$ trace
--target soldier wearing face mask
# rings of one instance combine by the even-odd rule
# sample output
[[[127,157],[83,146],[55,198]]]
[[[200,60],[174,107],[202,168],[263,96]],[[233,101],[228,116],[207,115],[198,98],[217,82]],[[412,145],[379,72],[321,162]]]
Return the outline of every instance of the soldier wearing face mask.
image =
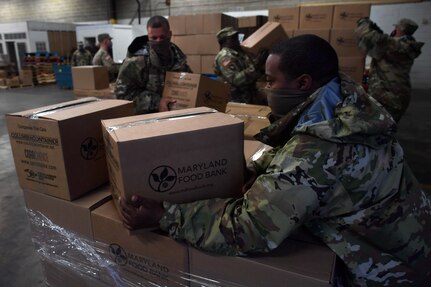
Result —
[[[78,49],[73,53],[72,58],[72,66],[82,66],[91,65],[92,63],[92,55],[89,51],[84,48],[84,45],[82,41],[78,42]]]
[[[169,105],[176,101],[162,97],[166,71],[185,72],[192,72],[186,61],[186,57],[179,47],[174,44],[170,41],[172,35],[168,20],[162,16],[152,16],[147,23],[147,29],[148,35],[135,38],[128,48],[127,57],[120,68],[119,75],[116,82],[116,87],[115,91],[116,97],[120,99],[134,100],[137,114],[143,114],[169,110]]]
[[[390,113],[397,122],[399,121],[409,105],[411,94],[410,71],[415,59],[421,54],[421,49],[424,43],[416,41],[413,35],[419,26],[415,22],[409,19],[402,19],[395,25],[395,28],[390,35],[384,34],[382,30],[372,21],[368,18],[360,18],[358,22],[356,33],[359,40],[359,45],[372,59],[370,68],[368,88],[369,94],[381,103]]]

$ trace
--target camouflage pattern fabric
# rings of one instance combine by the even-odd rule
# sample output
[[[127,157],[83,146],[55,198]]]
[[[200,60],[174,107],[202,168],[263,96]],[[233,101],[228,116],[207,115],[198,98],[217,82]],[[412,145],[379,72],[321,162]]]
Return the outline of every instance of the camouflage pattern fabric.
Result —
[[[118,73],[118,68],[114,63],[113,59],[112,58],[107,51],[103,49],[99,49],[93,58],[93,62],[92,60],[93,65],[104,66],[106,66],[108,69],[110,80],[111,81],[115,80]]]
[[[340,91],[343,99],[342,103],[334,107],[334,118],[294,129],[298,116],[307,108],[307,104],[301,105],[260,133],[259,138],[269,139],[276,135],[280,144],[267,152],[251,165],[259,175],[254,183],[242,198],[213,199],[184,204],[163,203],[166,212],[160,222],[161,228],[177,240],[183,240],[200,249],[227,255],[243,255],[274,250],[299,226],[304,226],[331,248],[345,264],[348,270],[348,283],[344,286],[428,286],[431,276],[431,201],[420,188],[405,162],[402,148],[394,137],[396,125],[389,113],[352,80],[345,75],[341,75]],[[310,96],[309,102],[317,97],[319,90]]]
[[[264,73],[264,71],[256,67],[256,65],[248,55],[241,50],[239,52],[224,46],[215,57],[214,68],[214,73],[231,86],[231,101],[246,103],[253,103],[253,100],[257,93],[256,82]]]
[[[393,38],[388,35],[383,33],[377,25],[368,19],[361,19],[355,32],[358,37],[359,45],[372,59],[369,76],[369,94],[380,102],[391,114],[397,122],[399,121],[409,105],[411,94],[410,71],[414,61],[421,53],[421,48],[424,44],[420,42],[416,42],[412,36],[404,36],[400,38]]]
[[[92,65],[92,57],[91,53],[87,50],[80,51],[79,49],[75,51],[72,56],[72,66],[81,66]]]
[[[171,43],[172,62],[166,66],[162,65],[156,52],[148,46],[144,49],[138,51],[144,51],[145,54],[131,56],[126,58],[121,67],[116,83],[115,95],[119,99],[133,100],[135,103],[136,113],[140,114],[158,112],[160,100],[161,99],[165,80],[165,74],[167,71],[182,72],[192,72],[187,64],[186,57],[182,52],[175,44]]]

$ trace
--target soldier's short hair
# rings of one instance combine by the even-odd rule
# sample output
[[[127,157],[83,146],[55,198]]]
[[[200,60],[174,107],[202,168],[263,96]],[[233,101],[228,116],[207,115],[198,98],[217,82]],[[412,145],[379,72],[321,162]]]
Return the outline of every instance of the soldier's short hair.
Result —
[[[149,27],[154,28],[159,28],[164,27],[170,30],[170,25],[168,21],[165,17],[159,15],[155,15],[150,18],[147,23],[147,30]]]
[[[279,70],[283,72],[284,75],[290,78],[296,78],[304,74],[308,74],[322,86],[338,75],[338,57],[335,51],[329,43],[316,35],[307,34],[305,35],[300,35],[281,42],[272,47],[270,54],[280,55],[280,63]]]

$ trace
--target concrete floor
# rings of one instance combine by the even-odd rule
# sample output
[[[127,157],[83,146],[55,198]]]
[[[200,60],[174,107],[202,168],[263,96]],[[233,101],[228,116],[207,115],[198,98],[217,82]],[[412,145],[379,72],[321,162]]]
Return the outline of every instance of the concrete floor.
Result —
[[[24,200],[17,179],[14,167],[4,115],[9,113],[66,101],[74,99],[72,91],[61,89],[54,85],[31,88],[19,88],[7,90],[0,90],[0,108],[1,112],[0,123],[0,187],[0,286],[14,287],[45,286],[41,265],[32,244],[29,222],[26,214]],[[431,130],[431,90],[414,90],[411,104],[399,126],[398,137],[406,153],[406,158],[418,179],[427,190],[431,191]]]

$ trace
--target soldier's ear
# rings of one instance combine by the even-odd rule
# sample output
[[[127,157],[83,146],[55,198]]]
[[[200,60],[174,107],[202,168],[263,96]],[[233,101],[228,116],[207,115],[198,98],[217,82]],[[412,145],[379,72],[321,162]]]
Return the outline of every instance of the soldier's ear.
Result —
[[[297,82],[299,87],[299,90],[306,91],[311,89],[313,82],[313,81],[312,77],[308,74],[303,74],[297,78]]]

